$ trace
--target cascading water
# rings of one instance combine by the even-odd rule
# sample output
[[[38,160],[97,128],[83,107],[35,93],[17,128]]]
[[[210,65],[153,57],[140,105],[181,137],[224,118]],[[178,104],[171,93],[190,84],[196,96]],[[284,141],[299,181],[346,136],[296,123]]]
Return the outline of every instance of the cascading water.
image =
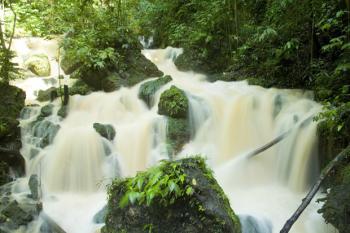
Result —
[[[150,110],[138,97],[139,84],[131,88],[123,88],[112,93],[95,92],[87,96],[71,96],[66,119],[61,119],[56,114],[60,104],[58,100],[54,102],[53,115],[47,119],[51,124],[44,127],[42,122],[35,128],[33,124],[40,113],[40,107],[31,107],[23,116],[21,121],[23,140],[22,153],[27,161],[27,177],[33,174],[38,174],[41,182],[43,211],[55,221],[68,233],[88,233],[97,232],[101,225],[93,223],[93,217],[106,203],[106,186],[115,176],[132,176],[137,172],[157,163],[159,160],[168,158],[166,147],[167,119],[157,114],[157,105],[161,93],[174,84],[185,91],[190,103],[189,116],[191,128],[191,140],[177,156],[178,158],[198,154],[205,156],[213,169],[219,182],[230,199],[233,208],[240,216],[244,233],[267,233],[278,232],[284,223],[298,206],[318,171],[316,152],[317,145],[316,124],[311,121],[300,123],[320,110],[320,105],[312,101],[308,92],[267,89],[249,85],[245,82],[207,82],[204,75],[177,71],[172,59],[181,53],[181,49],[168,48],[163,50],[143,50],[143,54],[158,66],[164,73],[172,76],[173,80],[161,88],[154,96],[155,106]],[[317,213],[319,206],[313,201],[290,232],[305,233],[312,232],[325,233],[331,230]],[[268,150],[252,158],[246,158],[246,154],[290,129],[294,128],[286,139]],[[111,124],[117,132],[115,140],[109,141],[101,137],[93,128],[94,123]],[[44,133],[54,125],[59,127],[57,135],[49,146],[41,148],[37,137]],[[23,232],[36,232],[33,227]]]

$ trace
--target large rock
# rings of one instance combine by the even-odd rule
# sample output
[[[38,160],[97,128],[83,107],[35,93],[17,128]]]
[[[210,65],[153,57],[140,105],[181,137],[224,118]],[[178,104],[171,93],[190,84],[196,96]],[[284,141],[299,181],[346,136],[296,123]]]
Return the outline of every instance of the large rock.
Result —
[[[81,65],[77,60],[73,58],[73,56],[66,52],[64,52],[62,57],[61,58],[60,65],[65,74],[69,75],[76,71]]]
[[[180,89],[175,86],[171,86],[171,88],[165,91],[161,94],[160,100],[158,106],[158,112],[159,114],[175,118],[186,118],[188,114],[188,110],[189,106],[188,100],[183,90]]]
[[[54,139],[60,128],[60,126],[44,118],[43,120],[40,120],[33,122],[33,126],[32,131],[33,140],[36,140],[36,146],[42,148],[44,148],[52,143]]]
[[[97,133],[98,133],[103,137],[107,139],[112,141],[115,137],[116,133],[114,127],[112,125],[108,124],[106,124],[94,123],[93,126]]]
[[[216,232],[235,233],[240,233],[241,229],[239,221],[230,206],[229,201],[202,158],[196,157],[171,162],[163,161],[158,167],[150,168],[147,172],[138,173],[136,177],[123,180],[115,180],[110,187],[109,192],[108,210],[106,218],[106,224],[102,231],[104,233],[115,233],[123,232],[134,233],[147,232],[170,233],[212,233]]]
[[[162,77],[155,80],[146,82],[141,85],[139,91],[138,95],[140,99],[142,99],[150,108],[153,104],[153,98],[156,92],[163,86],[168,83],[172,81],[172,80],[171,76],[167,75],[167,76]]]
[[[102,90],[108,92],[114,91],[118,89],[123,86],[130,87],[148,78],[152,77],[156,77],[163,76],[163,73],[157,69],[157,67],[145,57],[141,54],[139,50],[128,50],[124,55],[125,59],[122,68],[114,68],[98,70],[99,69],[89,69],[84,67],[80,67],[77,74],[88,86],[94,90]],[[75,78],[79,78],[76,75]]]
[[[25,61],[25,65],[27,68],[28,69],[35,74],[42,77],[49,76],[51,72],[51,69],[49,60],[46,54],[39,54],[38,55],[34,55],[30,57]]]
[[[21,147],[21,134],[19,126],[19,122],[17,120],[24,105],[25,97],[25,93],[20,89],[16,87],[0,82],[0,162],[3,169],[1,174],[3,183],[9,181],[10,177],[9,173],[10,169],[15,172],[16,175],[23,175],[24,171],[25,162],[19,151]]]

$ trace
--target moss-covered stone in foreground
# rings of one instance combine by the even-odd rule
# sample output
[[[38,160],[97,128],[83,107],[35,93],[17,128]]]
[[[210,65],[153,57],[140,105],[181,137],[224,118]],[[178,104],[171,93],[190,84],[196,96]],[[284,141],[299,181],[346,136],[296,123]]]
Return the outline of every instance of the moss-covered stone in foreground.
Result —
[[[106,224],[102,231],[104,233],[118,233],[122,232],[133,233],[149,232],[156,233],[240,233],[241,231],[240,224],[238,218],[234,213],[230,206],[229,201],[213,176],[212,172],[207,167],[203,158],[198,157],[194,157],[171,162],[167,161],[163,161],[159,166],[152,168],[145,172],[139,173],[133,178],[129,178],[122,180],[115,180],[109,189],[109,193],[108,212],[106,218]]]

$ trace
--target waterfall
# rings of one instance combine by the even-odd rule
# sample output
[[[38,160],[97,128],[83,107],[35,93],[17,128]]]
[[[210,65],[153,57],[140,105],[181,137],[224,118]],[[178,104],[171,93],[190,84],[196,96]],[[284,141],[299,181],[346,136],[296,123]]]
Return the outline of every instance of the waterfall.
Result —
[[[102,225],[93,223],[93,217],[106,203],[106,186],[116,177],[132,176],[164,159],[169,158],[166,147],[167,118],[157,114],[157,106],[161,92],[174,85],[184,90],[189,100],[189,115],[191,139],[175,157],[180,158],[195,154],[200,154],[207,158],[218,180],[231,202],[232,207],[240,217],[244,233],[276,233],[297,207],[318,173],[316,150],[317,146],[316,123],[311,120],[300,124],[305,119],[320,111],[321,106],[312,100],[312,95],[306,91],[269,89],[248,85],[246,81],[236,82],[227,82],[219,81],[212,83],[207,82],[205,75],[189,72],[181,72],[174,65],[174,58],[182,53],[182,49],[168,48],[160,50],[142,50],[143,54],[158,66],[161,71],[172,76],[173,80],[161,88],[154,96],[155,106],[149,109],[143,101],[138,98],[139,84],[130,88],[123,88],[111,93],[95,92],[87,96],[71,96],[67,115],[65,119],[58,118],[55,114],[60,106],[60,101],[54,102],[53,116],[48,118],[51,123],[59,126],[58,132],[49,146],[40,148],[33,135],[32,124],[40,113],[40,106],[30,107],[28,112],[22,115],[21,123],[23,139],[22,151],[27,163],[27,178],[32,174],[40,174],[44,212],[57,222],[67,233],[96,233]],[[298,233],[316,232],[321,233],[330,232],[317,210],[319,206],[316,202],[312,202],[291,232]],[[277,145],[250,159],[244,157],[247,153],[261,146],[292,128],[288,137]],[[93,127],[93,123],[111,124],[116,132],[116,137],[109,141],[99,135]]]

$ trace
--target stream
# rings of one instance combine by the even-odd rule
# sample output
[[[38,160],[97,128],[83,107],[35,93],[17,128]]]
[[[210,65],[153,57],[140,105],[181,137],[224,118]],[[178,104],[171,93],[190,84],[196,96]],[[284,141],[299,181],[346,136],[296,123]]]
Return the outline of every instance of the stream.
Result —
[[[182,158],[192,155],[202,155],[213,170],[216,178],[229,198],[233,209],[239,216],[243,227],[243,233],[278,233],[285,222],[294,212],[319,174],[317,153],[318,141],[316,133],[317,127],[316,122],[308,121],[299,127],[300,122],[321,110],[322,106],[312,100],[312,93],[300,90],[265,89],[261,87],[248,85],[246,81],[234,82],[208,82],[205,75],[179,71],[174,64],[174,60],[183,50],[171,47],[153,50],[147,49],[142,51],[143,55],[157,65],[158,69],[171,76],[173,80],[161,88],[153,98],[154,106],[150,109],[137,97],[141,83],[129,88],[122,88],[112,93],[96,92],[86,96],[71,96],[68,107],[68,116],[63,120],[56,114],[60,107],[61,102],[57,98],[53,103],[53,114],[33,129],[32,125],[40,113],[40,108],[46,104],[35,101],[38,90],[43,90],[58,85],[57,41],[48,41],[38,38],[23,38],[14,40],[14,50],[18,53],[17,62],[21,65],[25,57],[38,52],[47,54],[51,63],[51,76],[43,78],[32,77],[28,73],[26,79],[13,81],[13,84],[25,90],[27,95],[26,103],[31,105],[21,117],[22,141],[23,145],[21,152],[26,162],[26,177],[17,179],[13,188],[13,194],[18,200],[29,191],[27,185],[30,175],[37,174],[40,179],[43,212],[68,233],[98,233],[103,224],[94,223],[93,218],[107,203],[106,186],[116,177],[134,176],[137,171],[142,171],[164,159],[169,159],[166,145],[167,123],[166,117],[157,114],[160,93],[174,85],[185,91],[190,103],[189,113],[191,140],[175,158]],[[322,195],[318,195],[308,207],[290,231],[294,233],[322,233],[335,232],[334,228],[326,224],[317,211],[321,205],[315,201]],[[251,159],[244,156],[290,129],[293,129],[285,140]],[[116,137],[112,142],[101,137],[93,127],[94,123],[110,124],[116,129]],[[39,137],[51,132],[53,124],[59,129],[51,144],[41,149]],[[32,233],[40,232],[41,217],[26,227],[15,232]],[[64,79],[69,83],[67,75]]]

